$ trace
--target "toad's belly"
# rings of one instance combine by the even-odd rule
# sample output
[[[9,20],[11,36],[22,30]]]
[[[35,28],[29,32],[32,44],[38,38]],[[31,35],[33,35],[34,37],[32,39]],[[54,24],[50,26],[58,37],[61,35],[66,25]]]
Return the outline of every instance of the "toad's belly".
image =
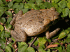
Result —
[[[24,30],[28,36],[34,36],[39,34],[47,30],[49,28],[46,28],[42,26],[38,26],[38,27],[33,26],[29,28],[28,27],[26,28],[23,27],[22,29],[24,29]]]

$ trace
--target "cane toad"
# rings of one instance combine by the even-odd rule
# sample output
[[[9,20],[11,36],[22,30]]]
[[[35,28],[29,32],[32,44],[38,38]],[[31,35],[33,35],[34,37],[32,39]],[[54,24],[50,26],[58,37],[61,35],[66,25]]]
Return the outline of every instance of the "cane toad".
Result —
[[[23,12],[21,11],[18,12],[13,18],[10,24],[14,26],[14,30],[11,30],[11,34],[13,38],[17,41],[26,41],[28,35],[29,36],[34,36],[40,34],[44,32],[48,29],[50,25],[47,25],[52,21],[53,21],[58,18],[58,14],[59,15],[57,11],[55,11],[55,8],[51,7],[53,8],[48,9],[34,10],[29,11],[23,15]]]

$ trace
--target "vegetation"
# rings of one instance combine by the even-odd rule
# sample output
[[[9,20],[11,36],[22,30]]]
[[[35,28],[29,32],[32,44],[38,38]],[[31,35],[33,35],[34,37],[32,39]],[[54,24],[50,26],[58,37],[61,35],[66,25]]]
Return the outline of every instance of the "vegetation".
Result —
[[[14,1],[10,0],[0,0],[0,52],[18,52],[16,51],[21,52],[32,52],[30,51],[34,52],[38,52],[36,51],[43,52],[58,52],[56,51],[61,52],[70,52],[70,23],[69,25],[70,19],[70,0],[50,0],[52,1],[48,0],[50,1],[42,0],[12,0]],[[27,42],[15,42],[14,38],[12,36],[11,38],[11,36],[10,32],[13,27],[12,26],[11,24],[10,26],[10,22],[12,19],[12,17],[14,13],[18,13],[19,9],[20,10],[24,11],[22,12],[25,13],[30,10],[32,9],[36,10],[43,9],[52,8],[50,7],[55,7],[56,9],[59,13],[60,20],[56,21],[60,24],[59,25],[57,25],[61,27],[61,29],[57,36],[55,36],[50,39],[46,39],[44,35],[43,37],[39,35],[39,36],[36,37],[38,38],[34,37],[28,37],[29,41],[28,39]],[[36,38],[37,39],[32,45],[33,39],[34,39]],[[61,22],[62,24],[65,23],[63,24],[65,25],[61,26]],[[12,40],[10,39],[12,38]]]

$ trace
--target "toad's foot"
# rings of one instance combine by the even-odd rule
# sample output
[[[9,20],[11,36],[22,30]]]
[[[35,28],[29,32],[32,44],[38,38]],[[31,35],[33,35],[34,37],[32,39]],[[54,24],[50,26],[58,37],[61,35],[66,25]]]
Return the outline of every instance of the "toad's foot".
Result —
[[[48,39],[55,35],[60,29],[61,28],[58,28],[56,29],[50,33],[48,32],[50,31],[46,32],[46,38]]]

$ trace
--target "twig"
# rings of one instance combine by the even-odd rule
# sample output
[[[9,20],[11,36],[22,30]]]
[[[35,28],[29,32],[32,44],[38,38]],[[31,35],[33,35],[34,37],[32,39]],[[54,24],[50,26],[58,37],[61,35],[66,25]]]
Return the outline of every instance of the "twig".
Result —
[[[15,49],[17,48],[16,42],[11,46]]]
[[[29,47],[31,47],[33,43],[34,43],[37,38],[36,36],[33,41],[29,44]]]
[[[32,45],[32,47],[38,50],[39,47],[34,45]]]
[[[0,22],[0,25],[2,25],[4,24]]]
[[[6,40],[5,47],[7,46],[7,41],[8,41],[6,36]]]
[[[47,2],[45,0],[42,1]]]
[[[59,46],[57,45],[59,44],[54,44],[52,45],[48,45],[47,48],[51,48]]]
[[[42,0],[45,2],[49,2],[50,4],[51,0]]]
[[[58,47],[58,44],[51,44],[53,45],[49,45],[44,49],[47,50],[49,48]]]
[[[56,42],[58,42],[58,37],[57,39],[53,39],[51,43],[49,44],[52,44]]]
[[[16,47],[15,52],[18,52],[18,48],[17,49]]]

